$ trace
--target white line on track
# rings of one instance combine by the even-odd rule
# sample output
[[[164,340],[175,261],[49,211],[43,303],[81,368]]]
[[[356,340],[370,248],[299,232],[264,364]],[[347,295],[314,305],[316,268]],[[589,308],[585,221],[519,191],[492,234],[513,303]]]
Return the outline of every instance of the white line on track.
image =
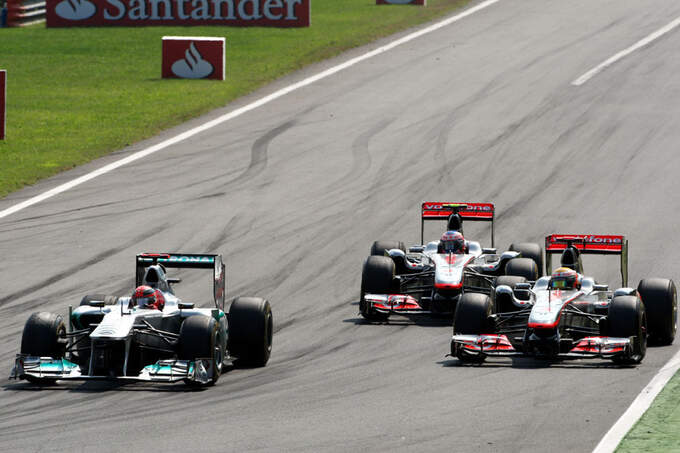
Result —
[[[301,88],[307,86],[368,59],[383,53],[403,44],[435,31],[458,21],[490,6],[502,0],[487,0],[456,15],[398,39],[386,45],[338,65],[286,87],[256,101],[162,142],[98,169],[4,210],[0,212],[0,219],[66,191],[97,177],[110,172],[120,167],[152,154],[225,122],[237,117]]]
[[[650,406],[655,398],[677,371],[680,367],[680,351],[678,351],[654,377],[607,433],[594,449],[592,453],[609,453],[614,451],[627,433]]]
[[[629,47],[619,52],[599,65],[595,67],[578,78],[574,80],[571,84],[575,86],[580,86],[584,84],[593,77],[608,67],[632,53],[647,45],[676,28],[680,23],[680,18],[678,18]]]

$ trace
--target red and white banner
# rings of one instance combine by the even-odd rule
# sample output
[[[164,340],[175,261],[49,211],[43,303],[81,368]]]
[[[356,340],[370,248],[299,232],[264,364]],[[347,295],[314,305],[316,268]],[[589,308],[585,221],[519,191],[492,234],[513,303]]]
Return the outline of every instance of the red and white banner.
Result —
[[[306,27],[310,26],[311,0],[46,0],[46,18],[48,27],[108,26],[195,26],[214,25],[225,26]]]
[[[405,4],[426,6],[426,0],[376,0],[376,5],[389,5],[393,4],[400,5]]]
[[[162,38],[162,78],[169,78],[208,79],[225,80],[225,38],[221,37],[212,38],[206,37],[175,37],[169,36]]]
[[[7,74],[6,70],[0,70],[0,140],[3,140],[5,138],[6,116],[6,84]]]

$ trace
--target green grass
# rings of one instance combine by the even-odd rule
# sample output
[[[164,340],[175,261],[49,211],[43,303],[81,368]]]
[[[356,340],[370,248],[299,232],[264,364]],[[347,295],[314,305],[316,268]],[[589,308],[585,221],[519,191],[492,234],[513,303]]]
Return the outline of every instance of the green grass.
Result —
[[[0,68],[8,71],[8,108],[6,140],[0,142],[0,197],[37,181],[154,135],[163,130],[215,108],[221,107],[285,74],[376,39],[436,18],[466,4],[470,0],[430,0],[427,7],[407,6],[376,6],[374,0],[312,0],[312,27],[296,29],[210,27],[88,28],[46,29],[43,24],[24,28],[0,29]],[[161,79],[161,37],[166,35],[222,36],[226,38],[226,81],[182,80]]]
[[[616,453],[665,452],[680,452],[680,372],[676,374],[656,398],[648,410],[625,437],[617,449]]]

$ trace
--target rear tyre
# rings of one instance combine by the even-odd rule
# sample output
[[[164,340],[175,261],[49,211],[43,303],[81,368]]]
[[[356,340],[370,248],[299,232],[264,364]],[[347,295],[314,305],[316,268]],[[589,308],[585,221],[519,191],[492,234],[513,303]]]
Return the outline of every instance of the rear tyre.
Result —
[[[388,294],[395,293],[395,263],[391,258],[384,256],[369,256],[364,265],[362,273],[360,309],[361,316],[370,321],[381,321],[387,319],[389,315],[382,313],[378,313],[367,304],[364,297],[365,294]]]
[[[538,279],[539,275],[538,268],[535,261],[530,258],[513,258],[506,264],[505,274],[509,276],[516,276],[523,277],[530,281],[534,281]]]
[[[624,364],[635,364],[640,363],[646,354],[647,338],[646,328],[647,324],[647,320],[645,314],[645,308],[639,298],[634,296],[616,296],[612,300],[609,306],[608,313],[608,335],[612,337],[634,337],[634,343],[632,349],[632,353],[630,357],[617,357],[611,358],[615,363]]]
[[[103,301],[107,305],[116,305],[118,301],[118,296],[99,294],[95,294],[91,295],[86,295],[81,299],[80,306],[89,306],[91,301]]]
[[[670,345],[674,340],[677,329],[677,303],[676,288],[674,282],[668,279],[654,278],[650,278],[641,280],[638,286],[638,292],[645,308],[647,318],[649,342],[655,345]]]
[[[492,305],[491,300],[486,294],[470,293],[464,293],[458,301],[454,316],[453,325],[454,334],[478,335],[491,332],[492,330],[489,322],[489,318],[492,313]],[[452,355],[456,355],[461,362],[473,362],[478,363],[484,361],[485,356],[471,356],[466,354],[452,342],[451,347],[451,351]]]
[[[229,352],[237,358],[235,362],[237,366],[258,367],[264,367],[269,359],[272,347],[273,331],[273,317],[270,303],[265,299],[257,297],[238,297],[232,302],[229,312],[229,329],[228,346]]]
[[[540,245],[536,243],[512,243],[509,248],[510,251],[515,251],[520,252],[522,258],[528,258],[532,259],[536,263],[538,271],[539,276],[543,275],[543,253],[542,249]]]
[[[385,256],[385,252],[391,249],[399,249],[406,252],[404,243],[401,241],[375,241],[371,247],[370,256]]]
[[[44,357],[50,357],[56,359],[60,359],[65,356],[66,340],[66,329],[63,319],[61,315],[46,312],[36,312],[30,316],[25,325],[23,332],[20,352],[29,356]],[[26,376],[26,379],[30,382],[42,385],[47,385],[55,383],[56,379]]]
[[[184,381],[191,386],[210,386],[215,384],[218,380],[222,372],[224,357],[225,356],[220,335],[219,324],[213,317],[202,315],[194,315],[187,318],[180,326],[178,359],[183,360],[189,360],[194,361],[198,359],[203,359],[208,360],[213,371],[211,379],[208,383],[204,384],[188,380]]]

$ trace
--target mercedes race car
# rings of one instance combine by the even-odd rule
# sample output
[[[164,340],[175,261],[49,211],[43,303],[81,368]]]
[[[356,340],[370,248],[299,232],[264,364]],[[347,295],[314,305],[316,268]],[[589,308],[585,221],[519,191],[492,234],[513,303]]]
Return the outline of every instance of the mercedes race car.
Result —
[[[425,222],[431,220],[447,221],[447,231],[440,241],[431,241],[426,244],[410,247],[407,254],[403,242],[389,241],[377,241],[372,245],[371,254],[363,265],[361,289],[360,314],[369,321],[384,321],[392,314],[412,315],[421,314],[453,314],[456,304],[463,293],[470,291],[489,292],[496,276],[507,275],[522,276],[530,280],[537,280],[542,266],[542,248],[537,244],[528,243],[512,244],[509,251],[499,254],[494,247],[494,205],[490,203],[456,203],[424,202],[421,211],[421,242],[424,242],[424,232]],[[491,222],[491,248],[483,248],[479,242],[466,240],[462,235],[464,221],[482,221]]]
[[[110,379],[169,383],[183,381],[190,385],[205,386],[214,384],[228,363],[263,366],[267,363],[271,350],[273,325],[271,307],[267,300],[255,297],[238,297],[232,302],[229,311],[225,313],[225,268],[220,255],[163,253],[144,253],[136,256],[136,289],[132,296],[87,295],[83,298],[79,307],[69,310],[69,327],[68,331],[61,315],[45,312],[33,313],[25,324],[21,344],[10,378],[25,379],[36,384],[50,384],[57,380],[85,380]],[[196,308],[195,303],[178,299],[171,285],[181,282],[176,278],[170,278],[165,274],[168,268],[212,269],[214,308]]]
[[[599,358],[610,359],[619,364],[637,364],[644,358],[648,341],[658,344],[671,344],[675,336],[677,311],[676,288],[673,280],[658,278],[641,279],[636,289],[628,287],[628,245],[624,235],[571,235],[555,234],[545,238],[547,272],[551,269],[551,254],[561,253],[561,267],[549,275],[532,282],[520,277],[499,277],[491,294],[464,294],[459,303],[454,319],[451,353],[464,362],[481,362],[488,356],[528,356],[548,359]],[[620,255],[622,287],[614,290],[583,275],[582,254]]]

